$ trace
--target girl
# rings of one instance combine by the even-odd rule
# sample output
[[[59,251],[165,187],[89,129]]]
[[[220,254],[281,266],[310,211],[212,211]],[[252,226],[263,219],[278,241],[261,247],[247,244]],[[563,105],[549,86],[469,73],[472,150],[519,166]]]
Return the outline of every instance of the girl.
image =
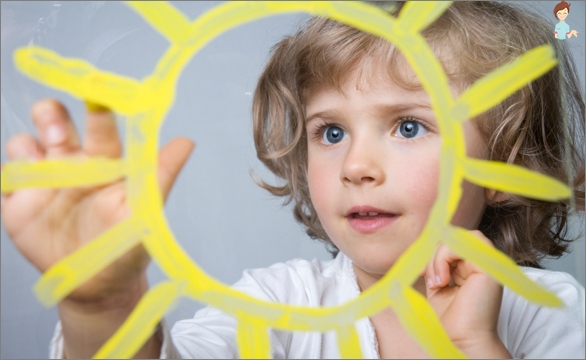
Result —
[[[419,235],[437,195],[441,135],[428,97],[404,59],[389,42],[332,21],[315,17],[298,32],[277,44],[258,84],[253,103],[254,133],[258,157],[274,174],[286,181],[283,187],[260,183],[265,189],[294,203],[294,217],[306,227],[309,236],[325,242],[335,257],[332,261],[295,260],[247,272],[233,287],[261,299],[301,306],[330,306],[345,303],[376,283]],[[541,308],[504,289],[473,265],[441,246],[414,287],[428,298],[453,342],[469,357],[584,357],[584,290],[570,275],[540,270],[540,260],[545,256],[560,256],[567,250],[566,223],[570,203],[549,203],[499,193],[464,182],[462,199],[451,223],[474,232],[515,260],[529,277],[558,295],[568,306],[563,309]],[[468,156],[518,164],[575,185],[575,206],[583,210],[583,158],[578,143],[583,136],[584,106],[574,68],[564,47],[556,43],[547,23],[524,10],[498,3],[456,2],[423,33],[442,62],[455,97],[477,79],[540,44],[553,43],[561,64],[487,113],[466,123],[465,130]],[[91,189],[41,192],[19,191],[4,198],[2,213],[9,234],[23,254],[43,271],[87,241],[128,215],[122,183]],[[149,256],[138,246],[68,297],[59,306],[61,321],[51,348],[53,357],[87,357],[93,355],[127,317],[147,288],[145,269]],[[16,136],[6,146],[11,158],[23,153],[32,158],[52,158],[77,154],[119,157],[122,151],[111,112],[89,111],[84,142],[79,141],[65,109],[54,101],[42,101],[33,108],[33,118],[41,135],[41,143],[28,135]],[[169,334],[164,323],[135,356],[140,357],[237,357],[234,318],[208,307],[191,319],[179,322]],[[392,310],[387,310],[356,323],[364,357],[424,357],[428,355],[405,333]],[[271,331],[273,357],[338,357],[337,342],[334,334]],[[188,139],[178,138],[161,150],[160,179],[162,193],[166,195],[194,145]],[[397,15],[400,5],[390,12]]]

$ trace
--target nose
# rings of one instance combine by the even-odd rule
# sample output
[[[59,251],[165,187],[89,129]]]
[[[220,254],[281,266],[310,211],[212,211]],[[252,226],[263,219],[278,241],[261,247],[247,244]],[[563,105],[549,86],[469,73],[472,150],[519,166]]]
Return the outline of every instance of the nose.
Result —
[[[385,173],[383,165],[384,159],[383,150],[376,146],[374,142],[363,141],[359,142],[354,142],[349,148],[342,167],[340,175],[340,179],[345,186],[370,184],[375,186],[381,184],[385,181]]]

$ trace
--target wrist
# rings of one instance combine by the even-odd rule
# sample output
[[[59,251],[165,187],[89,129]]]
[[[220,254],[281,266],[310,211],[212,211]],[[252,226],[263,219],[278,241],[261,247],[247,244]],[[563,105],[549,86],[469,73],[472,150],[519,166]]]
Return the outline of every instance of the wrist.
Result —
[[[148,281],[145,273],[129,283],[122,285],[117,289],[107,289],[103,290],[96,296],[89,297],[85,296],[76,296],[75,292],[71,295],[65,298],[58,304],[59,312],[65,315],[85,316],[102,315],[105,313],[115,313],[118,311],[123,311],[132,310],[142,297],[148,290]]]
[[[496,333],[483,337],[477,338],[473,340],[460,342],[457,345],[467,357],[472,358],[512,358],[512,356],[502,342]]]
[[[123,291],[113,291],[91,301],[76,299],[70,296],[59,303],[58,310],[62,325],[65,356],[72,358],[91,358],[107,340],[113,335],[129,316],[148,288],[146,277],[137,281]]]

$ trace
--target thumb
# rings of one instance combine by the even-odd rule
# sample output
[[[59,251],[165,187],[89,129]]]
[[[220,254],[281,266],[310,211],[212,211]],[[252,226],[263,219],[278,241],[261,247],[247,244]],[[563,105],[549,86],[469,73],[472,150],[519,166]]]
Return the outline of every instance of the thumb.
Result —
[[[159,182],[161,189],[161,195],[165,201],[174,182],[195,146],[195,142],[183,137],[178,137],[169,142],[161,149],[159,154],[158,175]]]

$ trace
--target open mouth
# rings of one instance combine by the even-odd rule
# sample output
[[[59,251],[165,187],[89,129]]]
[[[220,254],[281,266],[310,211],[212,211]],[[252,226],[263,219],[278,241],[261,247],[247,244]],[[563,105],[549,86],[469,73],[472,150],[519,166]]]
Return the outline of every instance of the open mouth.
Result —
[[[382,218],[388,218],[396,216],[393,214],[388,213],[370,212],[354,212],[349,215],[349,217],[354,219],[369,220],[376,220]]]
[[[375,232],[382,228],[392,224],[399,216],[396,214],[385,212],[381,210],[370,208],[372,207],[358,207],[350,210],[346,217],[351,227],[356,231],[367,234]]]

